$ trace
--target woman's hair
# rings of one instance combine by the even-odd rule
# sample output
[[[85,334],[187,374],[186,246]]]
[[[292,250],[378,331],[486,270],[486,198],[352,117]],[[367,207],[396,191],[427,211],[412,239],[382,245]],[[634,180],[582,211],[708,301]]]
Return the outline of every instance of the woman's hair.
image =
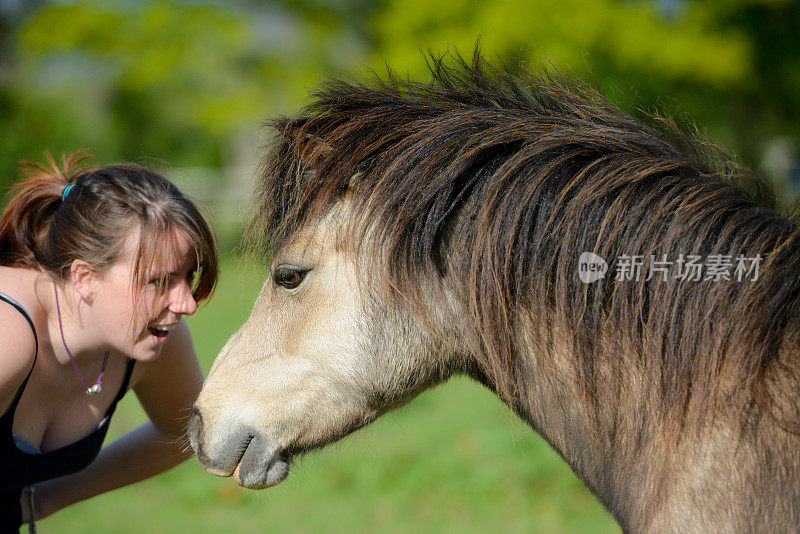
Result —
[[[218,271],[218,259],[212,232],[195,205],[164,177],[139,165],[123,164],[94,168],[84,164],[90,156],[77,152],[63,157],[60,165],[47,153],[47,165],[23,163],[24,178],[18,183],[0,221],[0,265],[16,267],[41,268],[62,283],[69,279],[72,262],[80,258],[102,273],[122,258],[127,240],[138,230],[139,236],[133,268],[137,302],[152,267],[164,264],[172,250],[176,232],[183,233],[197,256],[197,273],[192,293],[198,303],[210,295],[216,283]]]

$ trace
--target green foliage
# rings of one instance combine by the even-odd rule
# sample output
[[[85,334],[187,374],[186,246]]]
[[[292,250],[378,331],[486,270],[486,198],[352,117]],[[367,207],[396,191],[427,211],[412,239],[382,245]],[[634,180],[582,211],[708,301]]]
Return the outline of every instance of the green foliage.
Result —
[[[16,177],[16,162],[21,159],[41,160],[44,149],[57,153],[86,147],[102,161],[160,159],[178,166],[222,166],[231,164],[241,132],[253,132],[266,117],[297,108],[312,87],[328,72],[338,72],[359,59],[359,46],[335,16],[321,20],[306,10],[290,11],[278,5],[255,8],[232,8],[219,4],[173,0],[152,0],[127,3],[102,3],[86,1],[47,4],[27,17],[16,31],[9,51],[14,56],[5,77],[0,77],[0,108],[7,112],[0,116],[0,185]]]
[[[620,105],[687,115],[751,166],[759,164],[765,140],[778,136],[800,140],[800,3],[789,0],[564,0],[558,3],[545,0],[339,0],[276,0],[271,3],[164,0],[100,2],[83,1],[27,3],[29,13],[14,24],[0,16],[0,28],[10,30],[0,41],[0,184],[14,178],[18,159],[41,159],[42,151],[63,152],[88,147],[101,161],[159,159],[181,167],[224,167],[234,163],[242,134],[251,135],[266,118],[297,110],[313,88],[328,75],[356,75],[367,65],[382,71],[384,64],[413,77],[425,77],[421,51],[440,53],[452,48],[468,56],[479,40],[486,55],[528,66],[551,63],[562,69],[592,79]]]
[[[719,86],[740,82],[750,75],[750,48],[744,35],[736,30],[716,28],[712,13],[700,3],[690,4],[678,23],[661,18],[652,3],[635,2],[568,0],[553,2],[522,0],[490,0],[483,2],[452,0],[429,2],[422,0],[392,2],[376,17],[374,27],[379,43],[378,56],[392,58],[396,67],[419,66],[419,46],[439,49],[444,42],[469,53],[479,36],[485,50],[503,55],[510,55],[535,63],[543,56],[563,68],[575,69],[599,60],[621,68],[668,80],[687,79]]]

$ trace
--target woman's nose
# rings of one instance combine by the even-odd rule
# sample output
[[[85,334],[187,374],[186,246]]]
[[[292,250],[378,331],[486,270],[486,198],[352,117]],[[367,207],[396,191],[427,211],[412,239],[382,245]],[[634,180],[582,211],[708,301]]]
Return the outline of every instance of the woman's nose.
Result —
[[[174,290],[175,294],[171,296],[169,308],[173,313],[184,315],[191,315],[197,310],[197,304],[192,294],[191,287],[188,283],[182,283]]]

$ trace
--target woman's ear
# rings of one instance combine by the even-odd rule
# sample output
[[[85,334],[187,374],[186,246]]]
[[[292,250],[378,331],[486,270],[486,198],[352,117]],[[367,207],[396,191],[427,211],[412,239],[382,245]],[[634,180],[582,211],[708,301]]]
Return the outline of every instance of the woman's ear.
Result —
[[[82,260],[75,259],[71,265],[71,279],[74,289],[82,298],[88,302],[92,302],[99,288],[102,276],[89,264]]]

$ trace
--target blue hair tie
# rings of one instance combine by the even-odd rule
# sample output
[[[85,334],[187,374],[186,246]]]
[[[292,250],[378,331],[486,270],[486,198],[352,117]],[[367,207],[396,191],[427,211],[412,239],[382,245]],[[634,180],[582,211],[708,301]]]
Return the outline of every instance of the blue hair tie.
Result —
[[[67,196],[71,190],[75,185],[75,183],[70,183],[64,187],[62,194],[62,202],[66,201]]]

